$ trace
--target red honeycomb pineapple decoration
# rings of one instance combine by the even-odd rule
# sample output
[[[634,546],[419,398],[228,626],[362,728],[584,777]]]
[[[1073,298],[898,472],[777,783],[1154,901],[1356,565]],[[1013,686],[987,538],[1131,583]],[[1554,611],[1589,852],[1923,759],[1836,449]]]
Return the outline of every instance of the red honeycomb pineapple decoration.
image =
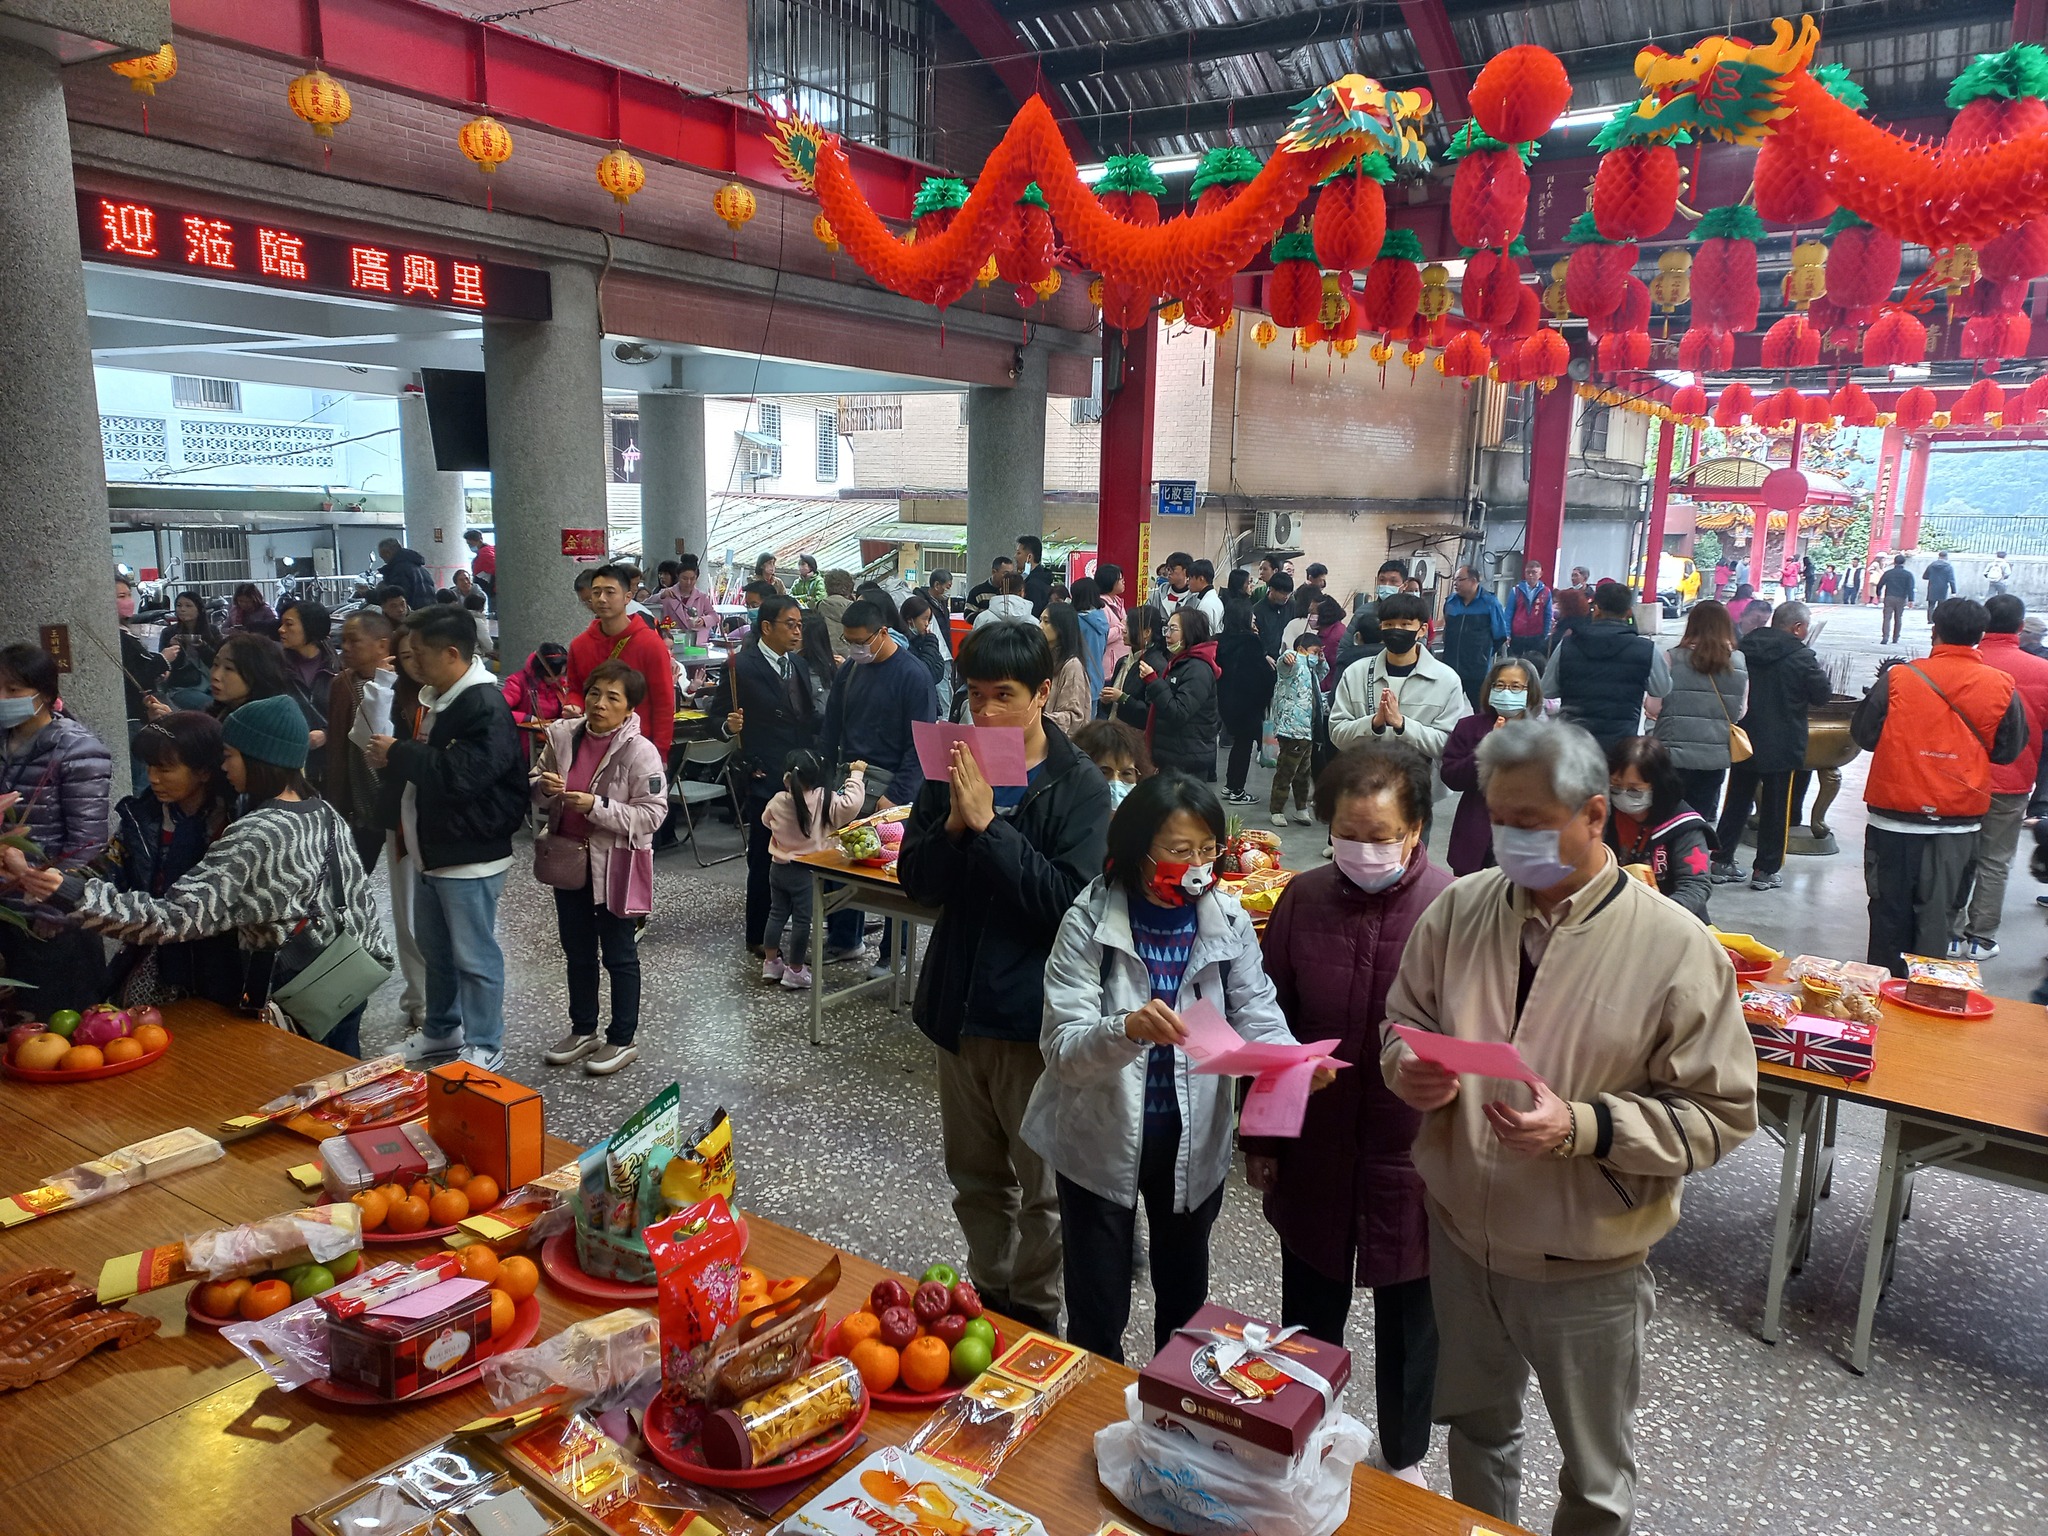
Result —
[[[1590,209],[1575,219],[1563,239],[1570,248],[1565,283],[1565,296],[1571,312],[1591,320],[1605,319],[1622,301],[1625,283],[1638,257],[1638,248],[1634,243],[1609,241],[1598,232]]]
[[[1895,403],[1894,423],[1904,431],[1915,431],[1930,425],[1938,405],[1937,398],[1929,388],[1916,385],[1902,392]]]
[[[1643,370],[1649,366],[1651,355],[1651,339],[1648,331],[1652,302],[1650,287],[1630,272],[1623,275],[1620,298],[1613,310],[1601,319],[1589,321],[1589,330],[1596,340],[1596,361],[1603,372],[1612,373]]]
[[[1708,210],[1694,229],[1697,248],[1690,271],[1691,323],[1681,340],[1679,368],[1694,372],[1724,369],[1733,363],[1733,336],[1755,328],[1761,301],[1757,275],[1757,243],[1764,235],[1762,223],[1753,209],[1737,205]]]
[[[1236,146],[1215,147],[1204,154],[1190,188],[1196,214],[1207,214],[1228,205],[1259,172],[1260,162],[1249,150]],[[1215,282],[1198,287],[1185,296],[1187,322],[1200,328],[1219,329],[1228,323],[1233,309],[1232,279],[1226,275]]]
[[[1980,56],[1956,79],[1947,95],[1947,104],[1959,112],[1943,143],[1949,153],[1997,144],[2048,129],[2048,54],[2035,44],[2021,44],[1998,54]],[[2022,308],[2028,283],[2048,273],[2048,217],[2023,221],[1982,244],[1978,251],[1979,271],[1993,286],[1980,285],[1976,313],[1965,322],[1959,348],[1963,357],[1989,360],[2023,356],[2031,350],[2031,322]]]
[[[1416,319],[1422,291],[1420,265],[1425,256],[1418,236],[1410,229],[1394,229],[1385,235],[1377,256],[1367,273],[1361,295],[1361,319],[1364,326],[1391,339],[1398,333],[1404,334]]]
[[[1096,195],[1104,210],[1125,223],[1141,227],[1157,226],[1161,221],[1158,199],[1166,190],[1149,157],[1140,153],[1108,157],[1106,174],[1095,185]],[[1102,311],[1105,325],[1128,331],[1148,322],[1156,295],[1124,280],[1112,281],[1105,278]]]
[[[1461,246],[1506,248],[1520,235],[1527,213],[1530,184],[1522,153],[1469,124],[1456,133],[1443,159],[1456,163],[1450,206],[1452,231]]]
[[[1633,138],[1640,121],[1634,102],[1628,102],[1592,142],[1592,148],[1603,152],[1593,183],[1591,209],[1597,230],[1608,240],[1639,241],[1660,237],[1675,217],[1681,181],[1680,163],[1672,145]]]
[[[1724,386],[1716,399],[1712,417],[1714,424],[1725,429],[1739,426],[1757,408],[1753,392],[1747,384],[1737,381]]]
[[[1303,329],[1316,322],[1322,299],[1322,275],[1315,258],[1313,237],[1308,230],[1296,230],[1280,236],[1272,246],[1273,269],[1268,282],[1268,308],[1275,324],[1284,329]]]
[[[1053,270],[1055,255],[1055,233],[1051,213],[1036,182],[1031,182],[1020,193],[997,240],[994,255],[999,278],[1013,285],[1018,305],[1028,307],[1038,300],[1037,285],[1044,283]]]
[[[1465,271],[1460,290],[1460,300],[1465,318],[1477,326],[1504,326],[1515,317],[1519,302],[1518,290],[1523,272],[1515,255],[1488,249],[1467,252]]]
[[[1365,155],[1332,175],[1322,185],[1316,203],[1312,229],[1316,257],[1325,270],[1346,273],[1364,269],[1377,255],[1386,231],[1385,183],[1393,179],[1393,171],[1382,155]]]
[[[1898,238],[1872,226],[1845,208],[1833,215],[1823,233],[1829,244],[1826,272],[1825,298],[1839,311],[1841,326],[1851,330],[1869,324],[1899,281],[1903,248]]]
[[[1861,385],[1850,382],[1837,391],[1831,401],[1832,411],[1844,426],[1855,427],[1873,426],[1877,424],[1877,412],[1875,403]]]

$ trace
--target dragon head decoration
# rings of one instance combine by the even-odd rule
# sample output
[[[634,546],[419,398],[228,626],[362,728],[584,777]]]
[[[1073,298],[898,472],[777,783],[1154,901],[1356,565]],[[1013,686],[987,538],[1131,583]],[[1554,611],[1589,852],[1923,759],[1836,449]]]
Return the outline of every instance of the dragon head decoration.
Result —
[[[1377,149],[1396,170],[1426,172],[1431,164],[1421,136],[1421,121],[1432,108],[1433,98],[1427,90],[1389,90],[1372,78],[1350,73],[1316,91],[1314,95],[1299,104],[1288,130],[1278,142],[1282,153],[1312,152],[1326,149],[1348,139],[1359,142],[1360,151]]]
[[[1773,39],[1764,45],[1724,36],[1708,37],[1676,55],[1652,44],[1639,51],[1633,68],[1645,92],[1633,116],[1622,120],[1621,142],[1669,142],[1681,133],[1754,147],[1771,134],[1773,123],[1791,110],[1781,102],[1789,79],[1809,66],[1819,41],[1819,31],[1811,17],[1802,17],[1797,27],[1783,18],[1772,20]]]

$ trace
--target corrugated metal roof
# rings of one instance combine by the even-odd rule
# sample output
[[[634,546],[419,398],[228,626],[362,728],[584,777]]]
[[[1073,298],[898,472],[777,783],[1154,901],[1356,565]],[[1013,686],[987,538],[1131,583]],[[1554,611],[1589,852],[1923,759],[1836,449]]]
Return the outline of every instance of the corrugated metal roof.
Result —
[[[856,539],[862,528],[894,522],[901,506],[896,499],[722,495],[710,499],[708,554],[720,560],[729,547],[738,561],[750,562],[761,553],[772,552],[783,563],[793,562],[798,555],[817,553],[822,568],[830,564],[822,552]],[[640,485],[617,483],[607,486],[613,551],[640,555]]]

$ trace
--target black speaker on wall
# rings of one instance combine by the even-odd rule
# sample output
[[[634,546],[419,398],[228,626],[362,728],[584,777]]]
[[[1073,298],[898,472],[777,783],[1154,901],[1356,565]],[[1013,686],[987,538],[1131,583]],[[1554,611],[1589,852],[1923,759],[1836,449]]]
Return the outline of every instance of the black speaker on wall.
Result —
[[[478,371],[424,368],[420,371],[437,468],[442,471],[487,471],[491,468],[487,419],[485,373]]]

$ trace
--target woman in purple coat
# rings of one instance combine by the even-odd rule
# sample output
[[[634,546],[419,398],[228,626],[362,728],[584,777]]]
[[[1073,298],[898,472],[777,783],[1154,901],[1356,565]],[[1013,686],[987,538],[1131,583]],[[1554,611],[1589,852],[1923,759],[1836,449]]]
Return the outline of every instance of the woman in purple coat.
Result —
[[[1386,999],[1412,927],[1452,876],[1431,864],[1422,840],[1431,798],[1431,765],[1414,747],[1388,737],[1346,751],[1325,767],[1316,787],[1316,813],[1330,828],[1332,864],[1300,873],[1285,889],[1263,940],[1265,963],[1289,1026],[1300,1041],[1341,1036],[1336,1055],[1353,1066],[1311,1099],[1299,1139],[1245,1138],[1247,1172],[1282,1243],[1282,1323],[1341,1346],[1355,1285],[1373,1291],[1377,1422],[1374,1465],[1421,1485],[1419,1465],[1429,1446],[1438,1342],[1428,1280],[1428,1229],[1422,1184],[1409,1155],[1421,1118],[1387,1090],[1376,1068]]]
[[[1543,719],[1546,699],[1537,669],[1520,658],[1508,657],[1495,663],[1482,683],[1480,708],[1457,723],[1446,742],[1439,772],[1445,788],[1461,792],[1447,848],[1447,859],[1453,876],[1463,876],[1492,865],[1491,826],[1483,796],[1479,792],[1476,754],[1479,746],[1493,730],[1510,718]]]

